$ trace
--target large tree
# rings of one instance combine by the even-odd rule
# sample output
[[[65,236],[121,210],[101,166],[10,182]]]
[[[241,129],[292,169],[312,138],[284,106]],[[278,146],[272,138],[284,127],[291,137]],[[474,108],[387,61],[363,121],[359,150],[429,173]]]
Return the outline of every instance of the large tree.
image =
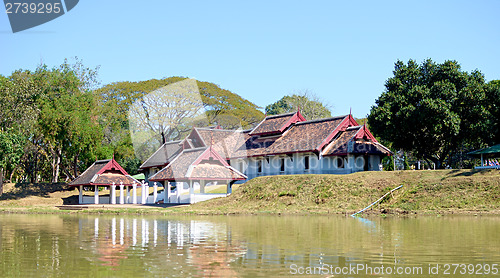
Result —
[[[191,118],[191,113],[183,113],[183,108],[171,106],[181,98],[172,93],[176,91],[168,89],[189,80],[184,77],[171,77],[160,79],[154,79],[138,82],[118,82],[104,86],[96,91],[102,105],[100,121],[104,129],[105,143],[116,153],[117,157],[125,163],[134,159],[134,151],[129,131],[130,125],[128,116],[131,107],[141,107],[145,109],[134,118],[145,118],[144,124],[150,124],[149,131],[155,133],[157,144],[162,142],[162,131],[166,140],[172,140],[181,138],[194,126],[220,125],[225,128],[250,127],[256,124],[263,118],[263,114],[256,105],[236,94],[221,88],[217,85],[209,82],[195,81],[195,89],[199,102],[188,101],[193,105],[197,103],[202,105],[204,117],[197,118],[195,122],[188,123],[186,118]],[[161,119],[161,113],[165,113],[165,118]],[[134,112],[140,112],[136,108]]]
[[[434,162],[437,167],[444,167],[443,162],[448,159],[456,152],[465,148],[473,148],[483,146],[487,139],[488,127],[491,122],[492,114],[488,107],[489,96],[484,77],[482,73],[476,70],[469,73],[462,70],[457,61],[446,61],[442,64],[438,64],[429,59],[420,64],[412,59],[405,64],[401,61],[395,62],[394,76],[388,79],[385,84],[385,90],[372,108],[368,120],[373,133],[385,140],[392,142],[394,148],[412,152],[419,158]]]
[[[297,111],[299,109],[303,116],[308,120],[312,120],[322,118],[326,118],[331,117],[331,113],[329,105],[323,101],[322,101],[316,96],[307,91],[299,92],[295,94],[285,96],[276,102],[266,106],[265,111],[267,115],[274,115],[293,112]]]

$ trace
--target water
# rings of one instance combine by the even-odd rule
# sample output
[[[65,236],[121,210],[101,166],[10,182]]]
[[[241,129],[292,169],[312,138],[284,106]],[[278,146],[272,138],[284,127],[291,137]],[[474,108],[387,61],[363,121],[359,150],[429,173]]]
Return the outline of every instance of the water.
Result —
[[[469,217],[450,217],[390,218],[356,219],[348,217],[306,216],[238,216],[186,217],[36,215],[0,214],[0,277],[285,277],[303,273],[305,277],[500,277],[500,270],[494,274],[500,263],[500,216]]]

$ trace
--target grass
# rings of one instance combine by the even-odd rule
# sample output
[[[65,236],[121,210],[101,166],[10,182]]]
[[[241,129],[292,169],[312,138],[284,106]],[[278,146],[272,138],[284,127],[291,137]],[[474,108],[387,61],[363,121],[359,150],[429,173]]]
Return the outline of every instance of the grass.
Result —
[[[299,175],[260,177],[241,185],[233,185],[233,194],[226,198],[219,198],[185,207],[171,208],[104,208],[83,211],[84,213],[179,214],[322,214],[335,213],[350,214],[365,207],[392,189],[402,184],[403,188],[390,194],[379,204],[374,206],[363,214],[375,213],[384,215],[393,214],[419,213],[440,215],[450,213],[500,213],[500,171],[496,170],[473,171],[469,170],[438,170],[432,171],[361,172],[348,175]],[[0,211],[7,212],[50,213],[61,212],[53,207],[78,198],[78,191],[67,187],[63,184],[54,184],[18,185],[6,184],[4,194],[0,198]],[[225,193],[225,185],[205,188],[212,193]],[[82,213],[82,211],[70,211],[65,213]]]

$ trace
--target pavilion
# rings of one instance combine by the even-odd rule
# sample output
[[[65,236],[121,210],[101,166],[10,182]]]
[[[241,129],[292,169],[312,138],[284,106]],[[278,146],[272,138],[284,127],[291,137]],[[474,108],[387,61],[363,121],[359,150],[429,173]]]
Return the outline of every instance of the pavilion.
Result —
[[[79,204],[117,204],[116,190],[116,186],[119,186],[120,192],[118,200],[119,204],[124,204],[128,203],[137,204],[137,186],[141,187],[141,203],[143,204],[156,202],[157,196],[156,192],[157,188],[155,188],[152,200],[149,196],[149,186],[142,184],[136,179],[131,176],[112,158],[107,160],[99,160],[95,162],[77,178],[68,185],[79,188]],[[99,196],[99,187],[105,187],[110,188],[110,197]],[[83,196],[83,191],[85,187],[94,187],[94,197]],[[132,195],[130,195],[130,188],[132,188]]]
[[[182,150],[168,165],[154,175],[149,178],[149,181],[154,182],[155,186],[159,182],[164,182],[164,203],[194,203],[218,197],[225,197],[232,192],[231,187],[234,182],[246,180],[247,176],[230,166],[224,158],[211,146]],[[210,182],[223,182],[227,184],[227,194],[205,193],[205,186]],[[189,195],[181,195],[181,188],[186,182],[189,186]],[[171,189],[171,182],[175,182],[176,188],[176,196],[173,196]],[[195,183],[199,183],[200,187],[200,193],[194,194],[194,187]]]
[[[471,152],[468,153],[468,155],[473,157],[480,158],[481,160],[481,166],[477,167],[474,168],[478,169],[500,169],[500,165],[490,165],[484,161],[487,159],[496,158],[500,157],[500,144],[498,144],[496,145]]]

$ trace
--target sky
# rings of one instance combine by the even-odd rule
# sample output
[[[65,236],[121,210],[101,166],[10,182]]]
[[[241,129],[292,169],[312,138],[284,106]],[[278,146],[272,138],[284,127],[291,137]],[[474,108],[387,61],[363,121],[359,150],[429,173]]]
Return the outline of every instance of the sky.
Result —
[[[446,60],[457,60],[465,71],[480,70],[488,80],[500,79],[500,0],[365,1],[172,1],[82,0],[68,13],[45,24],[13,34],[4,7],[0,9],[0,74],[6,76],[18,69],[33,70],[42,63],[54,68],[66,59],[77,56],[88,67],[99,67],[99,77],[102,85],[122,81],[137,81],[174,76],[183,76],[214,83],[264,107],[291,93],[308,90],[332,106],[333,115],[348,114],[351,108],[354,116],[360,118],[366,116],[384,89],[384,82],[393,75],[394,64],[398,59],[407,62],[410,58],[420,62],[428,58],[440,63]]]

